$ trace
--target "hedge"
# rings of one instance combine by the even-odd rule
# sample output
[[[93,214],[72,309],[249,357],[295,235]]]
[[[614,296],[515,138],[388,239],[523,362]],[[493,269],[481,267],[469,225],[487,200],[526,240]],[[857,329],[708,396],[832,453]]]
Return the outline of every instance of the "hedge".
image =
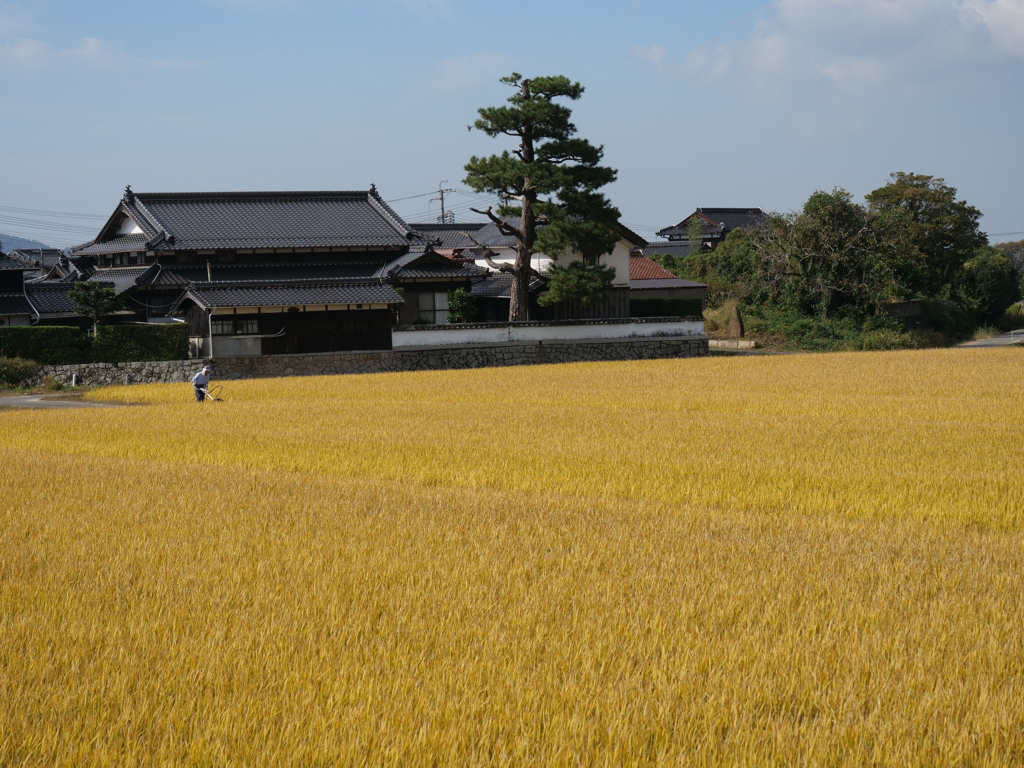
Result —
[[[112,363],[134,361],[178,360],[188,358],[189,346],[188,327],[184,322],[164,325],[114,325],[100,326],[99,338],[94,339],[75,327],[55,326],[32,326],[0,327],[0,356],[26,358],[42,364],[64,364],[98,362]]]
[[[703,301],[700,297],[681,297],[677,298],[636,298],[630,299],[630,317],[652,317],[675,316],[686,317],[702,315]]]
[[[92,341],[92,354],[93,362],[112,362],[176,360],[189,358],[189,336],[188,325],[184,323],[170,323],[172,324],[134,325],[118,325],[100,326],[98,337]]]
[[[42,364],[91,363],[91,339],[77,327],[55,326],[14,326],[12,327],[0,327],[0,356],[30,359]]]

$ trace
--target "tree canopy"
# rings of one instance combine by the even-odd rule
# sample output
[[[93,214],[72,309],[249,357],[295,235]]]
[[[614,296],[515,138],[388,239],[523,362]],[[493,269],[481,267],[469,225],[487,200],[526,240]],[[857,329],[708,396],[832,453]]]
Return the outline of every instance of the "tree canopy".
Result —
[[[534,271],[529,258],[540,251],[555,259],[569,252],[579,252],[593,268],[601,255],[611,251],[618,239],[615,228],[620,214],[599,190],[616,178],[616,170],[601,165],[604,149],[576,136],[576,127],[571,121],[571,110],[557,99],[579,100],[585,88],[561,75],[528,79],[514,72],[500,81],[516,89],[505,106],[479,108],[479,118],[470,126],[492,137],[509,136],[518,140],[518,148],[487,157],[472,157],[465,167],[465,183],[478,192],[497,194],[505,203],[495,209],[473,210],[487,216],[502,233],[515,239],[516,260],[513,264],[493,262],[489,252],[484,254],[492,268],[513,274],[509,320],[529,320],[529,282]]]
[[[99,322],[105,316],[121,308],[121,303],[116,297],[115,291],[112,287],[102,286],[94,282],[76,282],[74,288],[69,291],[68,296],[77,312],[93,321],[94,333],[98,333]]]

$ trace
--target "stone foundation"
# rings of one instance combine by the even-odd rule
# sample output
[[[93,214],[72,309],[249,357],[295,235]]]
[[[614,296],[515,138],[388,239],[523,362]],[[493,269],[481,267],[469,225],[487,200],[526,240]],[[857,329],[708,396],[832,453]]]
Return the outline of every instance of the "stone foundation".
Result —
[[[708,339],[700,336],[685,336],[575,341],[515,342],[410,348],[385,351],[344,352],[258,357],[217,358],[211,361],[196,360],[41,366],[32,383],[41,383],[45,377],[52,377],[64,384],[71,384],[73,375],[77,374],[79,384],[98,385],[133,383],[164,383],[188,381],[206,363],[213,368],[213,378],[220,381],[238,379],[308,375],[324,375],[456,369],[573,362],[701,357],[709,355]]]

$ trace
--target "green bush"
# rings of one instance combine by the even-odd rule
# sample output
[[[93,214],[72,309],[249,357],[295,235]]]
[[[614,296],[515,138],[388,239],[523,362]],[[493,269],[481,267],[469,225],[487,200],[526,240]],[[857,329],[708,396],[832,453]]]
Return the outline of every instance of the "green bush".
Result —
[[[701,297],[684,297],[680,298],[648,298],[630,299],[630,317],[655,317],[678,316],[684,317],[701,316],[703,308]]]
[[[42,364],[90,363],[90,339],[79,328],[64,326],[18,326],[16,327],[0,327],[0,356],[28,358]]]
[[[188,359],[188,326],[183,323],[162,325],[117,325],[101,326],[99,337],[94,340],[78,328],[59,326],[24,326],[0,328],[0,355],[27,358],[42,364],[67,364],[97,362],[120,362]]]
[[[882,315],[869,316],[862,321],[852,316],[824,319],[804,315],[795,310],[788,311],[764,308],[759,308],[756,312],[751,311],[746,320],[747,329],[752,334],[780,346],[815,351],[840,351],[844,350],[875,351],[895,349],[913,349],[936,345],[939,341],[925,332],[905,330],[898,319]]]
[[[478,314],[478,309],[475,296],[465,288],[459,288],[448,292],[449,315],[448,319],[450,323],[469,323],[474,321]]]
[[[955,338],[968,338],[972,336],[975,324],[970,314],[953,302],[942,299],[933,298],[920,300],[921,310],[925,320],[932,329],[949,335]]]
[[[34,361],[18,357],[0,357],[0,382],[10,386],[16,386],[35,374],[38,368],[38,364]]]
[[[117,325],[101,326],[98,335],[92,342],[92,361],[97,362],[112,362],[175,360],[188,359],[189,347],[188,325],[183,323],[154,325]]]

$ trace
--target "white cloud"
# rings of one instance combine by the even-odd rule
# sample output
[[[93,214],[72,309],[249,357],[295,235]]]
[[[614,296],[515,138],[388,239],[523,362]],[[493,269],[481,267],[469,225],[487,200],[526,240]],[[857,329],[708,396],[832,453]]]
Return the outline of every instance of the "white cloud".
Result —
[[[664,62],[665,54],[665,50],[664,46],[658,43],[653,43],[649,46],[638,46],[630,49],[629,54],[635,58],[651,63],[660,74],[665,74],[665,68]]]
[[[1017,57],[1024,57],[1024,0],[963,0],[960,4],[961,10],[968,18],[973,17],[979,20],[987,29],[998,49],[1007,54]]]
[[[684,64],[677,68],[679,72],[695,80],[702,81],[710,79],[717,79],[725,75],[729,71],[732,61],[732,55],[727,47],[719,46],[714,49],[699,47],[690,52]]]
[[[199,66],[199,62],[185,60],[133,57],[113,48],[106,42],[97,38],[87,37],[81,39],[77,46],[66,48],[56,48],[34,38],[24,38],[5,44],[0,43],[0,63],[11,69],[55,70],[80,69],[108,69],[126,65],[143,69],[187,69]]]
[[[483,83],[493,82],[512,71],[511,59],[504,54],[485,52],[469,56],[449,57],[439,61],[437,83],[442,90],[453,91],[468,89]]]
[[[1007,56],[1024,57],[1024,0],[785,0],[774,0],[746,39],[712,48],[699,48],[691,52],[680,72],[694,79],[715,78],[731,71],[753,93],[768,101],[783,98],[805,101],[810,94],[840,96],[848,101],[854,95],[867,102],[880,92],[908,92],[923,87],[938,87],[945,80],[997,65]]]

